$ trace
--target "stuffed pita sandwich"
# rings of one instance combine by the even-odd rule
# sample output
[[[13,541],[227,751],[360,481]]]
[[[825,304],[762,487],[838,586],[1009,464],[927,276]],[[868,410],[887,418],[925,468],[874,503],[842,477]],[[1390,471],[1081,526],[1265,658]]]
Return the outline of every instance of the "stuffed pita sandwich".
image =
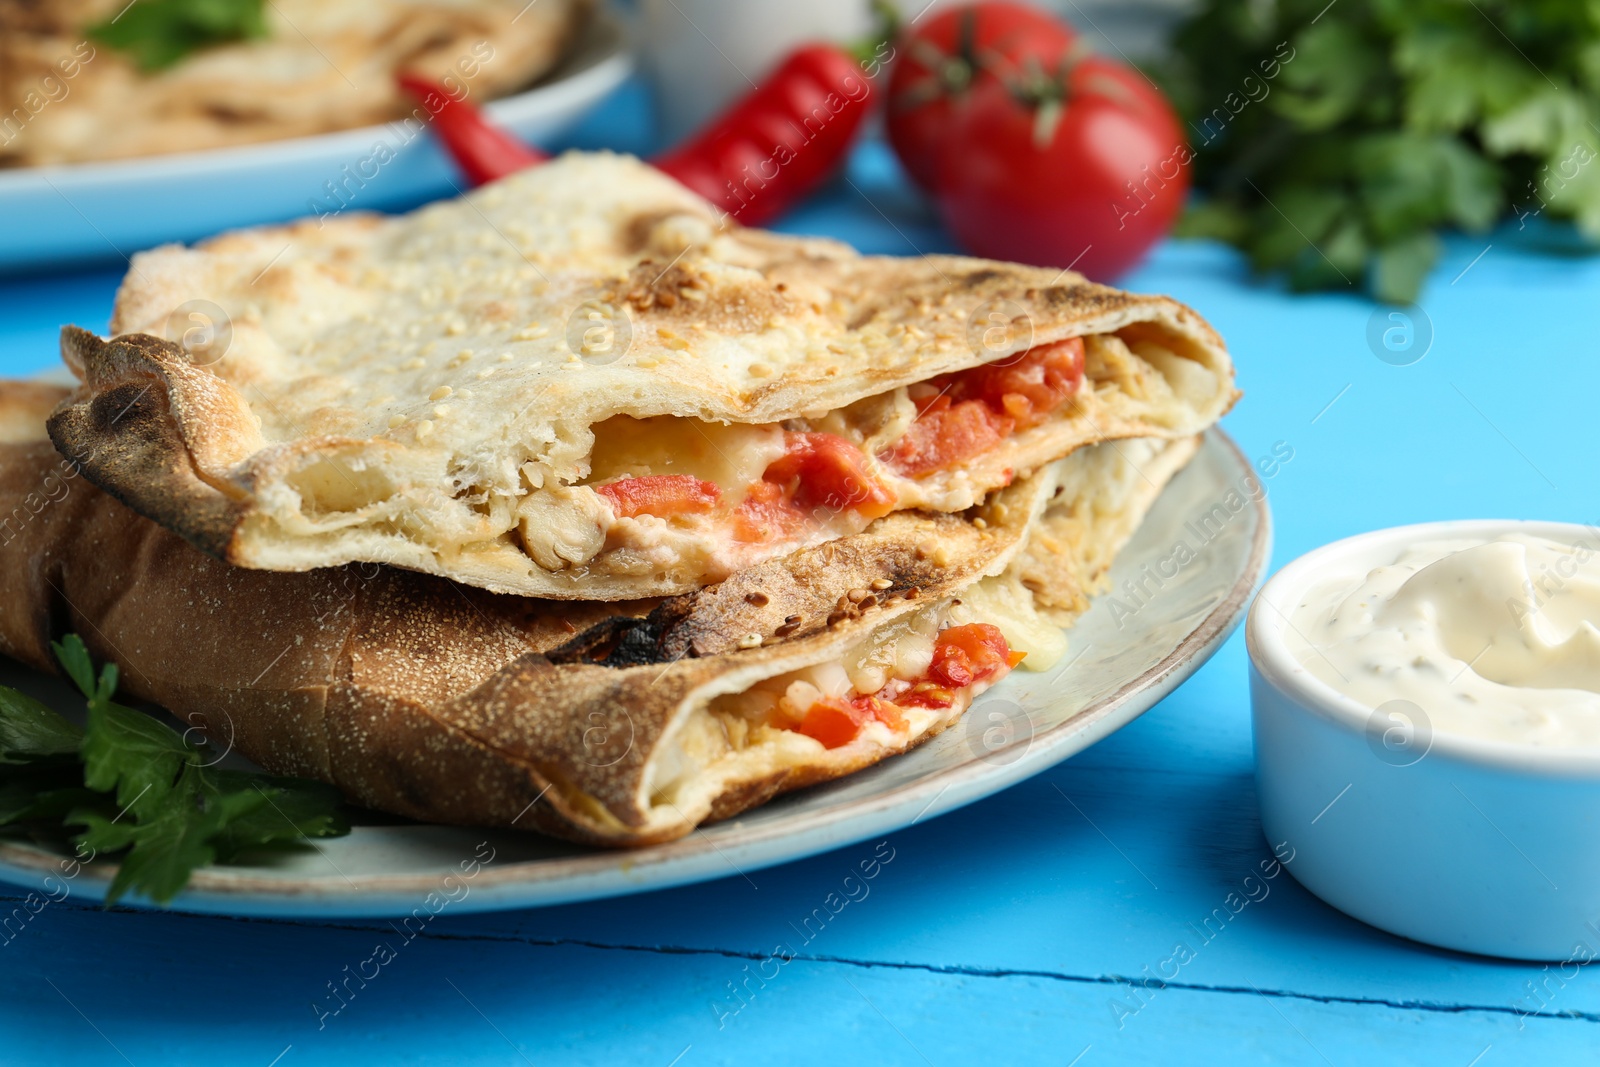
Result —
[[[704,201],[638,160],[607,154],[574,154],[400,218],[355,217],[250,230],[136,256],[118,297],[109,340],[69,327],[62,352],[83,386],[50,421],[51,436],[97,486],[211,554],[243,567],[290,571],[374,561],[439,575],[491,591],[552,598],[623,600],[685,593],[791,552],[852,535],[896,511],[960,513],[1083,446],[1132,436],[1184,441],[1215,422],[1235,400],[1232,366],[1220,339],[1194,312],[1166,298],[1130,295],[1071,274],[949,256],[908,259],[861,255],[833,241],[780,236],[727,223]]]
[[[285,574],[236,568],[203,553],[92,488],[44,439],[41,420],[64,393],[53,387],[12,382],[0,387],[0,651],[40,669],[54,669],[48,641],[77,631],[97,658],[118,662],[125,690],[161,705],[272,771],[327,780],[361,804],[427,821],[521,827],[602,845],[630,846],[670,840],[795,788],[857,771],[952,727],[974,698],[1016,665],[1045,667],[1064,650],[1063,632],[1165,482],[1194,452],[1196,440],[1141,439],[1086,448],[1019,481],[963,515],[902,511],[880,518],[864,531],[756,565],[713,587],[669,599],[619,604],[541,601],[462,587],[436,577],[374,565]],[[1048,530],[1057,549],[1030,559],[1022,551],[1031,535]]]

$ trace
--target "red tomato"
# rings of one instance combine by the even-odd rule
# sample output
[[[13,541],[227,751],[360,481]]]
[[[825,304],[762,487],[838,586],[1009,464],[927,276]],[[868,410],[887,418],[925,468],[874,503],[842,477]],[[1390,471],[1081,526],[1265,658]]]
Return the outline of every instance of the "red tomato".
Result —
[[[1124,65],[1093,54],[1080,60],[1068,56],[1048,80],[1019,95],[996,82],[977,84],[963,108],[953,112],[941,143],[939,203],[944,221],[968,250],[980,256],[1077,270],[1097,280],[1111,280],[1131,268],[1174,223],[1188,190],[1190,154],[1180,123],[1166,99],[1143,76]]]
[[[796,728],[798,732],[817,740],[829,749],[841,747],[853,740],[869,717],[868,713],[842,700],[826,698],[810,707]]]
[[[675,515],[711,511],[720,499],[720,487],[689,475],[654,475],[625,479],[596,487],[596,492],[607,499],[616,515],[621,519],[646,514],[665,517]]]
[[[1013,431],[1036,425],[1078,391],[1084,375],[1084,344],[1080,337],[1033,347],[1022,355],[931,380],[930,384],[940,390],[939,395],[919,406],[919,414],[904,435],[879,457],[902,476],[911,477],[954,467],[993,447]]]
[[[734,539],[744,542],[764,542],[799,528],[808,513],[821,509],[836,511],[852,509],[869,519],[880,517],[893,509],[895,496],[866,470],[866,456],[851,443],[835,435],[817,432],[789,432],[786,436],[786,454],[768,465],[761,480],[750,487],[734,518]]]
[[[991,409],[978,400],[968,400],[954,405],[947,394],[937,398],[924,408],[907,430],[880,458],[904,477],[913,477],[954,467],[994,447],[1012,431],[1013,423],[1010,418],[997,417]]]
[[[958,689],[974,683],[976,676],[969,658],[963,649],[956,646],[940,644],[935,647],[932,663],[929,673],[933,679],[952,689]]]
[[[852,703],[864,705],[873,717],[896,732],[904,730],[907,724],[900,708],[893,703],[870,696],[853,698]]]
[[[998,627],[984,623],[974,623],[950,628],[940,633],[936,641],[933,660],[929,673],[931,679],[954,690],[1003,674],[1019,663],[1025,654],[1012,652]]]
[[[858,735],[862,726],[874,719],[897,731],[904,730],[906,723],[899,707],[870,695],[857,695],[846,700],[834,697],[824,697],[809,708],[795,729],[799,732],[820,741],[826,748],[833,749],[853,741]]]
[[[899,46],[903,54],[894,67],[889,86],[887,130],[890,141],[914,182],[930,192],[938,187],[939,145],[945,136],[953,112],[961,108],[970,90],[981,81],[1023,76],[1030,67],[1052,65],[1074,42],[1074,30],[1037,8],[1018,3],[992,2],[964,5],[944,10],[922,22]]]
[[[1039,423],[1078,391],[1084,376],[1084,342],[1080,337],[1037,346],[1018,357],[983,365],[963,373],[951,395],[976,397],[997,413],[1015,420],[1017,429],[1025,429]]]
[[[897,699],[900,705],[906,707],[918,707],[931,709],[948,708],[954,701],[955,695],[951,690],[931,681],[924,681],[916,684],[906,693]]]
[[[749,488],[745,499],[734,512],[733,535],[736,541],[748,543],[763,543],[786,535],[800,525],[804,515],[787,496],[783,486],[769,481],[758,481]]]
[[[859,448],[834,434],[791,432],[786,435],[787,454],[769,465],[763,475],[764,481],[790,486],[792,500],[802,508],[836,510],[854,509],[867,518],[878,518],[893,509],[894,496],[866,470],[866,457]]]

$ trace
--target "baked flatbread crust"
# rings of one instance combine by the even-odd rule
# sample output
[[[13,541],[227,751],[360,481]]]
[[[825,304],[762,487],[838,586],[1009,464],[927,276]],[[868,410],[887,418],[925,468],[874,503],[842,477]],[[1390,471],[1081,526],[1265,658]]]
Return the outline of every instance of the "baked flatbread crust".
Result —
[[[1137,441],[1070,456],[1076,475],[1050,468],[1007,489],[969,516],[900,512],[881,519],[865,532],[748,569],[716,587],[668,600],[616,605],[507,597],[392,568],[353,566],[294,574],[234,569],[97,492],[38,435],[39,420],[61,394],[45,387],[0,385],[0,651],[41,669],[54,670],[48,640],[77,631],[97,658],[118,662],[125,690],[161,705],[272,771],[328,780],[361,804],[428,821],[513,826],[599,844],[629,846],[669,840],[794,788],[852,772],[928,739],[957,721],[971,693],[944,710],[928,710],[898,734],[876,727],[832,750],[799,733],[753,724],[743,709],[762,690],[867,658],[960,609],[953,601],[993,582],[1009,616],[1030,613],[1026,591],[1004,574],[1033,527],[1071,518],[1103,559],[1116,550],[1195,441]],[[1128,488],[1119,507],[1077,508],[1054,492],[1058,485],[1083,479]],[[1056,604],[1080,604],[1079,566],[1063,559],[1050,580]],[[1084,515],[1114,515],[1105,544]],[[1134,458],[1151,478],[1128,480],[1117,473]]]
[[[417,104],[396,88],[395,73],[406,70],[462,87],[475,99],[487,100],[524,87],[554,67],[590,8],[590,0],[274,0],[264,6],[269,37],[206,48],[157,73],[142,73],[128,57],[84,38],[84,28],[117,16],[129,0],[0,0],[0,167],[110,160],[277,140],[385,122],[411,115]]]
[[[1219,337],[1193,312],[1168,298],[1132,295],[1062,272],[955,257],[865,257],[834,241],[781,236],[726,223],[701,198],[630,157],[578,153],[401,218],[348,217],[230,233],[193,248],[167,247],[135,257],[117,301],[110,342],[73,328],[63,334],[63,355],[85,385],[50,421],[53,440],[102,488],[211,553],[241,566],[285,571],[371,560],[442,575],[494,591],[560,598],[616,600],[688,592],[772,556],[861,530],[871,517],[838,507],[786,538],[748,543],[683,519],[616,515],[596,487],[611,468],[630,478],[683,470],[741,492],[763,476],[769,443],[797,431],[842,434],[904,507],[955,512],[1085,444],[1130,437],[1188,438],[1215,422],[1235,400],[1232,365]],[[908,480],[875,459],[918,424],[913,392],[942,375],[1011,363],[1072,338],[1085,338],[1086,381],[1064,406],[969,461]],[[196,352],[179,346],[197,302],[229,323],[229,338]]]

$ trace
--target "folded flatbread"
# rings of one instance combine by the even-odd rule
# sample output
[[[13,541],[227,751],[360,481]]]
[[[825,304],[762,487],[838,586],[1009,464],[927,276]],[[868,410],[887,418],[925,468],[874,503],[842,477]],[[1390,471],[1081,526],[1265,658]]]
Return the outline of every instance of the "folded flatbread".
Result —
[[[852,772],[926,740],[955,723],[973,698],[1005,673],[1013,657],[998,659],[986,628],[998,627],[1026,665],[1045,665],[1064,648],[1062,630],[1104,578],[1099,573],[1197,442],[1142,439],[1087,448],[1016,483],[965,515],[897,512],[857,534],[755,566],[712,588],[660,601],[624,604],[540,601],[465,588],[435,577],[373,565],[292,574],[235,569],[97,493],[42,437],[41,419],[63,393],[48,386],[0,385],[0,651],[38,668],[53,669],[48,640],[76,631],[97,657],[118,662],[126,691],[158,703],[272,771],[328,780],[361,804],[428,821],[534,828],[580,841],[627,846],[670,840],[795,788]],[[1062,548],[1016,570],[1026,538],[1034,530],[1051,530]]]
[[[142,72],[129,57],[85,37],[86,29],[125,13],[130,0],[0,0],[0,167],[107,160],[269,141],[373,124],[412,116],[417,104],[396,87],[395,73],[405,71],[449,81],[449,88],[485,100],[521,88],[550,70],[563,54],[591,4],[585,0],[273,0],[262,8],[268,36],[201,49],[160,72]]]
[[[1085,444],[1127,437],[1191,438],[1233,404],[1232,366],[1220,339],[1194,312],[1166,298],[1129,295],[1072,274],[949,256],[865,257],[836,242],[781,236],[721,222],[707,203],[640,161],[608,154],[571,154],[468,195],[400,218],[344,218],[231,233],[192,248],[166,247],[135,257],[117,301],[110,342],[69,327],[62,352],[84,387],[50,420],[52,439],[100,487],[219,558],[254,569],[294,570],[371,560],[441,575],[496,592],[613,601],[687,592],[763,561],[860,531],[880,516],[907,508],[957,513]]]

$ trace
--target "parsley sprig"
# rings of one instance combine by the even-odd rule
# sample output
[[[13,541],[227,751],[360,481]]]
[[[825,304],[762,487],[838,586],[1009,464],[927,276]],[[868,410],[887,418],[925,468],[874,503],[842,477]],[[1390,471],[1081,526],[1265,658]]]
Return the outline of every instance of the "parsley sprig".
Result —
[[[318,782],[228,770],[212,766],[209,751],[151,717],[112,701],[119,677],[115,664],[104,664],[97,674],[81,638],[70,634],[53,648],[61,667],[87,700],[87,723],[83,730],[39,701],[0,685],[0,825],[60,838],[72,826],[80,855],[121,854],[120,865],[105,897],[108,905],[132,891],[164,905],[177,896],[196,869],[255,850],[289,847],[313,838],[349,833],[337,790]]]
[[[1203,195],[1179,227],[1183,234],[1218,237],[1244,249],[1260,271],[1282,271],[1297,290],[1362,286],[1387,302],[1411,302],[1440,253],[1440,230],[1482,231],[1508,215],[1521,227],[1535,217],[1571,220],[1588,241],[1600,240],[1600,6],[1562,0],[1306,0],[1206,0],[1175,37],[1176,57],[1166,72],[1198,157],[1196,183]]]
[[[211,45],[267,36],[267,26],[264,14],[264,0],[135,0],[115,18],[90,26],[86,32],[90,39],[130,55],[143,71],[152,72],[171,67],[194,51]]]

